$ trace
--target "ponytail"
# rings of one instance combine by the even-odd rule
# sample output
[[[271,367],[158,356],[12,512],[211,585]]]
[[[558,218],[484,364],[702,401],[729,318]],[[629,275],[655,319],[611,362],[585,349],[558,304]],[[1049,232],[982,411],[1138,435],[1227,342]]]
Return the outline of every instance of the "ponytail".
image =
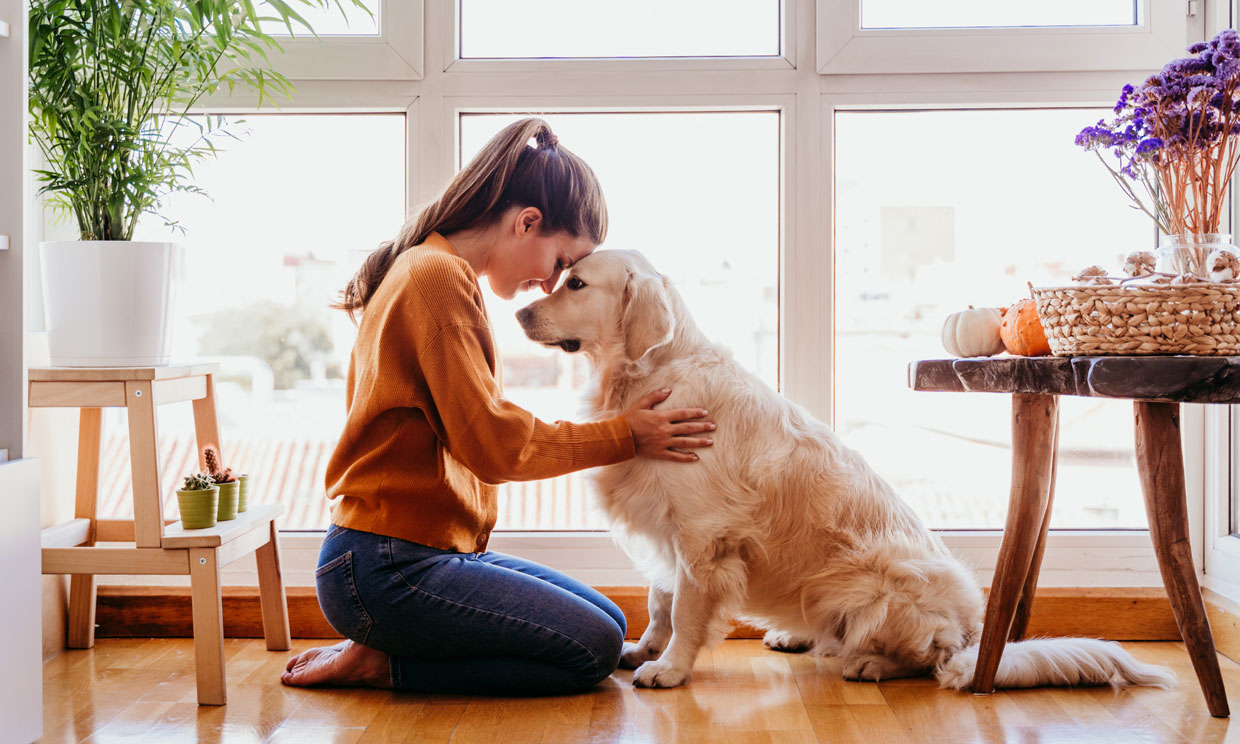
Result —
[[[386,241],[368,256],[332,308],[345,310],[356,323],[355,312],[364,309],[399,254],[425,241],[433,231],[443,234],[489,225],[511,206],[536,207],[542,214],[541,230],[588,238],[595,244],[603,243],[607,230],[607,211],[601,188],[592,170],[582,159],[559,145],[558,139],[544,120],[526,117],[503,128],[453,179],[442,194],[405,223],[394,240]],[[534,138],[537,147],[527,145]]]

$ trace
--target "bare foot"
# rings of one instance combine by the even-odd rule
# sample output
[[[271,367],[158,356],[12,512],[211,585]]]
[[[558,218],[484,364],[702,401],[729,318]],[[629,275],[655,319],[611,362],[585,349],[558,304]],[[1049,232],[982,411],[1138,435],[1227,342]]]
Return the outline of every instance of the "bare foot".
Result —
[[[313,648],[291,658],[281,679],[284,685],[305,687],[314,686],[358,686],[391,689],[391,682],[388,655],[384,652],[346,640],[334,646]]]

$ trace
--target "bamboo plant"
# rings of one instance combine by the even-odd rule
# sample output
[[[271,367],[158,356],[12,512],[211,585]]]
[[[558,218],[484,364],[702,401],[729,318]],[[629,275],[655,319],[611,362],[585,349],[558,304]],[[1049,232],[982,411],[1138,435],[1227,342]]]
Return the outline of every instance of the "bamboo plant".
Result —
[[[131,240],[141,214],[155,213],[162,199],[172,192],[203,192],[193,184],[193,164],[215,153],[215,138],[231,135],[222,117],[192,115],[200,101],[224,87],[230,94],[238,85],[257,94],[259,106],[294,92],[289,79],[269,67],[268,52],[281,50],[277,41],[264,30],[264,22],[279,21],[290,33],[314,31],[294,6],[340,7],[343,1],[365,8],[361,0],[31,0],[29,19],[29,134],[45,157],[46,167],[37,171],[52,207],[75,218],[83,240]],[[195,136],[187,145],[175,134],[186,126]]]

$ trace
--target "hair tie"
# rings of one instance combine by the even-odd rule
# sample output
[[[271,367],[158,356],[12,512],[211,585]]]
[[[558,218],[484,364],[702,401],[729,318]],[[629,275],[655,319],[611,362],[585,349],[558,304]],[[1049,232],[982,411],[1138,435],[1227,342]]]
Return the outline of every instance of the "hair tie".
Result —
[[[548,131],[540,139],[540,147],[543,149],[553,149],[557,147],[559,143],[558,136]]]

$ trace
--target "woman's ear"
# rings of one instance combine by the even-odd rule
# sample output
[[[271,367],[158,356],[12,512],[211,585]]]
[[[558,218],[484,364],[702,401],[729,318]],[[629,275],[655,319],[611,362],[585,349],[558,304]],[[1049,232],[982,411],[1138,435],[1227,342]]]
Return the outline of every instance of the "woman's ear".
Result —
[[[515,226],[515,230],[518,235],[523,235],[528,233],[532,228],[536,229],[541,222],[542,217],[541,212],[537,207],[525,207],[518,212]]]
[[[673,336],[675,320],[663,283],[663,278],[658,275],[643,272],[630,274],[625,286],[622,325],[627,359],[637,361],[652,349],[670,341]]]

